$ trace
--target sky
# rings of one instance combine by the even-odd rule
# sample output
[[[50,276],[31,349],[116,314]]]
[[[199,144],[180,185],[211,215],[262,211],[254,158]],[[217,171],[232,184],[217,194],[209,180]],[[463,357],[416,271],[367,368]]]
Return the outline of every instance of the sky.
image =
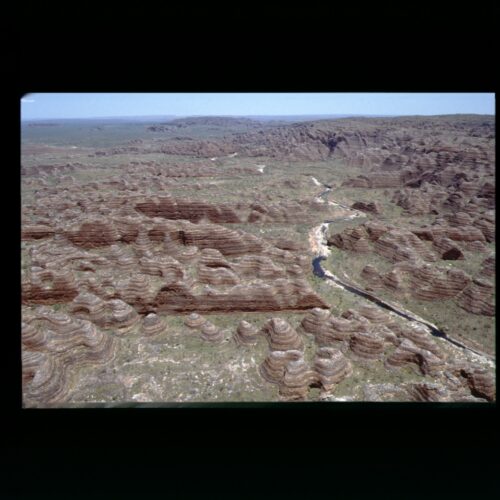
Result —
[[[495,114],[495,93],[490,93],[32,93],[24,96],[21,100],[21,120],[72,118],[92,118],[101,117],[164,116],[168,115],[183,116],[197,115],[202,116],[226,115],[239,116],[264,115],[330,115],[341,114],[364,115],[390,115],[395,116],[410,115],[465,114]]]

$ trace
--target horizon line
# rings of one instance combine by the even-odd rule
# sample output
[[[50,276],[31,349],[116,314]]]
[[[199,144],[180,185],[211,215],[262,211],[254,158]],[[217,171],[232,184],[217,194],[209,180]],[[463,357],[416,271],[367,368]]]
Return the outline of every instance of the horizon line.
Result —
[[[366,114],[360,113],[352,114],[338,113],[340,114],[330,113],[326,113],[318,114],[314,113],[308,114],[222,114],[190,114],[170,115],[166,114],[150,115],[123,115],[80,117],[56,117],[34,118],[27,118],[23,119],[21,115],[21,121],[37,121],[60,120],[84,120],[107,119],[147,118],[180,118],[197,117],[201,118],[220,117],[240,118],[257,117],[322,117],[320,116],[347,118],[350,117],[390,117],[394,118],[403,117],[415,117],[426,116],[424,117],[441,116],[472,115],[475,116],[496,116],[495,113],[476,113],[456,112],[458,113],[432,114],[403,114],[399,115],[383,114]]]

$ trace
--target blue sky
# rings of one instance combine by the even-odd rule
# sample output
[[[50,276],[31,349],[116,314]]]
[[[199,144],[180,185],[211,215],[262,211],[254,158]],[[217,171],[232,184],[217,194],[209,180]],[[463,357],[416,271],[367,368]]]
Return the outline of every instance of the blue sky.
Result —
[[[184,116],[195,115],[306,115],[329,114],[402,115],[424,115],[465,113],[488,114],[495,114],[495,93],[489,93],[166,93],[162,94],[148,93],[35,93],[25,95],[21,100],[22,120],[39,119],[110,117],[131,116],[168,115]]]

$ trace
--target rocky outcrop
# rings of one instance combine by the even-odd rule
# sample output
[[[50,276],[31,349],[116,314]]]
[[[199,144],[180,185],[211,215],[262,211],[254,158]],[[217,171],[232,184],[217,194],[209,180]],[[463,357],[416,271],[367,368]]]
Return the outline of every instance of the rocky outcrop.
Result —
[[[350,341],[350,349],[356,356],[365,360],[373,360],[380,359],[384,351],[384,342],[382,338],[377,335],[374,331],[369,331],[365,332],[357,332],[352,335]]]
[[[359,201],[352,204],[350,208],[354,209],[369,213],[380,214],[382,210],[379,204],[375,202],[370,202],[366,203],[366,202]]]
[[[388,356],[385,362],[386,367],[390,369],[391,368],[404,366],[406,364],[413,364],[418,366],[422,374],[427,375],[435,375],[444,368],[444,361],[431,352],[416,346],[410,339],[404,339],[392,354]]]
[[[481,263],[480,277],[489,278],[491,278],[495,276],[496,272],[495,273],[496,265],[496,258],[495,254],[489,256]]]
[[[433,248],[437,253],[441,255],[441,259],[446,260],[464,260],[464,254],[460,249],[451,239],[444,237],[434,239],[433,244]]]
[[[359,306],[357,310],[359,314],[368,320],[373,324],[391,325],[395,323],[394,319],[393,319],[389,313],[376,306],[368,304],[364,304]]]
[[[142,324],[142,333],[146,336],[151,336],[159,334],[165,331],[166,326],[163,319],[154,313],[150,313],[144,317]]]
[[[298,400],[306,398],[310,387],[311,386],[317,383],[318,377],[314,370],[309,367],[303,358],[289,361],[286,365],[283,378],[279,385],[279,394],[288,400]]]
[[[453,268],[447,269],[438,268],[435,266],[425,265],[420,267],[415,268],[410,274],[409,281],[410,279],[409,287],[412,294],[416,299],[425,300],[448,299],[454,297],[467,287],[471,280],[470,276],[462,270]]]
[[[31,279],[22,283],[22,304],[51,304],[71,302],[78,294],[78,284],[73,273],[68,270],[53,271],[49,270],[32,268]]]
[[[42,307],[37,309],[29,324],[25,324],[23,330],[23,344],[25,348],[23,355],[23,393],[24,405],[33,406],[63,402],[66,396],[69,382],[68,378],[82,366],[88,364],[101,364],[109,362],[115,356],[115,340],[107,334],[99,330],[89,321],[72,318],[66,314],[54,313],[51,309]]]
[[[362,225],[355,228],[349,228],[340,233],[331,235],[328,239],[328,243],[337,247],[343,250],[365,253],[369,253],[372,250],[366,229]]]
[[[483,233],[484,237],[487,242],[491,242],[495,241],[495,217],[493,213],[485,213],[474,220],[473,225]]]
[[[255,344],[258,340],[259,332],[255,326],[244,320],[242,320],[239,324],[233,337],[237,344],[244,345],[251,345]]]
[[[206,285],[201,291],[197,291],[181,283],[168,284],[162,287],[152,302],[146,303],[141,300],[135,300],[131,303],[141,312],[145,310],[185,312],[194,311],[206,312],[217,311],[245,312],[250,311],[302,310],[317,307],[328,307],[324,301],[311,289],[307,282],[296,280],[277,279],[271,284],[256,281],[250,284],[233,286],[220,289]]]
[[[318,387],[324,392],[331,392],[337,384],[352,374],[352,367],[350,362],[339,350],[331,348],[320,348],[316,353],[312,366],[307,364],[301,351],[297,350],[276,351],[272,349],[260,367],[260,373],[265,380],[278,385],[278,390],[281,397],[287,400],[301,400],[306,398],[311,387]]]
[[[156,292],[151,286],[148,278],[143,274],[134,274],[131,278],[126,281],[117,284],[117,292],[121,299],[130,304],[136,305],[139,304],[148,304],[154,299]]]
[[[21,232],[21,239],[25,240],[36,239],[34,240],[50,237],[55,234],[55,229],[49,226],[43,225],[27,225],[23,224]]]
[[[488,370],[479,368],[475,368],[465,373],[466,378],[472,394],[473,395],[487,399],[489,401],[494,401],[496,398],[496,387],[494,375]]]
[[[240,279],[238,275],[233,271],[225,267],[216,267],[216,268],[204,266],[203,265],[198,268],[198,279],[201,283],[205,283],[213,285],[236,285],[240,283]]]
[[[194,201],[179,199],[175,199],[168,197],[162,197],[155,200],[148,200],[140,202],[135,205],[135,209],[139,212],[151,217],[160,217],[172,220],[188,220],[192,222],[198,222],[204,219],[211,222],[218,223],[238,223],[242,222],[238,216],[234,208],[226,204],[220,204],[216,205],[203,202]]]
[[[363,269],[360,274],[361,278],[367,283],[366,290],[380,290],[384,288],[384,284],[382,281],[381,275],[373,265],[366,265]]]
[[[128,304],[118,299],[114,299],[106,301],[101,299],[97,296],[90,293],[83,292],[78,295],[70,305],[70,312],[77,317],[89,320],[101,327],[111,329],[117,333],[122,334],[128,332],[139,322],[140,318],[135,309]]]
[[[206,341],[216,343],[221,342],[224,338],[224,332],[218,328],[212,323],[206,320],[201,327],[201,338]]]
[[[494,298],[495,286],[489,281],[482,278],[475,278],[456,298],[457,305],[468,312],[479,315],[491,316],[495,316],[495,305]]]
[[[310,314],[303,319],[301,326],[305,331],[314,335],[316,344],[321,347],[338,346],[349,341],[353,333],[366,330],[366,319],[364,323],[358,319],[338,318],[332,315],[327,311],[321,312],[321,309],[314,309]]]
[[[274,263],[270,257],[263,255],[247,255],[249,256],[239,257],[234,260],[232,268],[241,276],[251,276],[260,279],[267,279],[282,278],[286,276],[286,270]]]
[[[304,317],[301,323],[301,326],[305,332],[315,335],[315,336],[321,334],[325,328],[328,320],[330,317],[330,313],[327,309],[315,308]]]
[[[232,230],[219,225],[205,224],[196,224],[184,223],[182,229],[177,232],[176,239],[184,245],[196,246],[200,249],[217,249],[225,256],[233,256],[244,255],[250,253],[261,253],[264,247],[262,240],[250,234]]]
[[[409,339],[418,347],[432,353],[436,356],[442,359],[446,360],[446,355],[436,342],[428,331],[427,328],[422,325],[417,324],[410,327],[399,327],[397,330],[398,336],[404,339]]]
[[[23,350],[22,355],[22,376],[23,398],[23,406],[30,407],[57,402],[64,401],[68,393],[69,387],[69,382],[65,374],[61,362],[48,354],[43,352],[35,352],[28,350]]]
[[[206,321],[206,319],[202,317],[202,316],[198,314],[193,312],[187,316],[184,323],[187,327],[195,329],[196,328],[201,328],[201,327]]]
[[[139,260],[139,268],[141,273],[153,276],[160,276],[164,278],[166,282],[174,282],[186,279],[182,264],[171,256],[165,255],[154,255],[156,256],[144,257]]]
[[[303,349],[304,345],[303,341],[300,336],[290,325],[287,321],[280,318],[272,318],[265,323],[263,327],[263,331],[269,343],[270,349],[280,351],[291,350],[299,350]]]
[[[352,366],[349,360],[344,356],[340,350],[328,347],[324,347],[317,350],[314,361],[314,370],[321,385],[324,391],[332,391],[337,384],[352,374]]]
[[[95,219],[93,220],[83,222],[78,228],[68,229],[65,233],[65,235],[74,245],[85,248],[96,248],[111,245],[120,239],[120,234],[116,228],[106,220]]]
[[[408,393],[413,401],[420,402],[449,402],[453,400],[450,392],[444,385],[428,382],[421,383],[411,384],[407,389]]]
[[[437,257],[420,239],[411,232],[406,230],[399,230],[395,229],[385,233],[376,240],[374,244],[374,250],[380,255],[393,262],[398,262],[406,260],[415,260],[420,259],[431,262],[436,261]]]
[[[264,361],[260,366],[259,370],[262,377],[270,383],[280,383],[284,377],[286,365],[291,361],[297,361],[303,358],[303,352],[296,350],[288,350],[286,351],[270,351]]]

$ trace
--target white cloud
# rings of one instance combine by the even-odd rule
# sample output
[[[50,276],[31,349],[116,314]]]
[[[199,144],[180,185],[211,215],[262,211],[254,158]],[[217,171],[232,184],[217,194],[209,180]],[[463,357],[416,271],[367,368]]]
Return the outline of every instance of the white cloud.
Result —
[[[33,103],[36,101],[33,99],[26,99],[22,98],[21,101],[21,102],[26,103]]]

